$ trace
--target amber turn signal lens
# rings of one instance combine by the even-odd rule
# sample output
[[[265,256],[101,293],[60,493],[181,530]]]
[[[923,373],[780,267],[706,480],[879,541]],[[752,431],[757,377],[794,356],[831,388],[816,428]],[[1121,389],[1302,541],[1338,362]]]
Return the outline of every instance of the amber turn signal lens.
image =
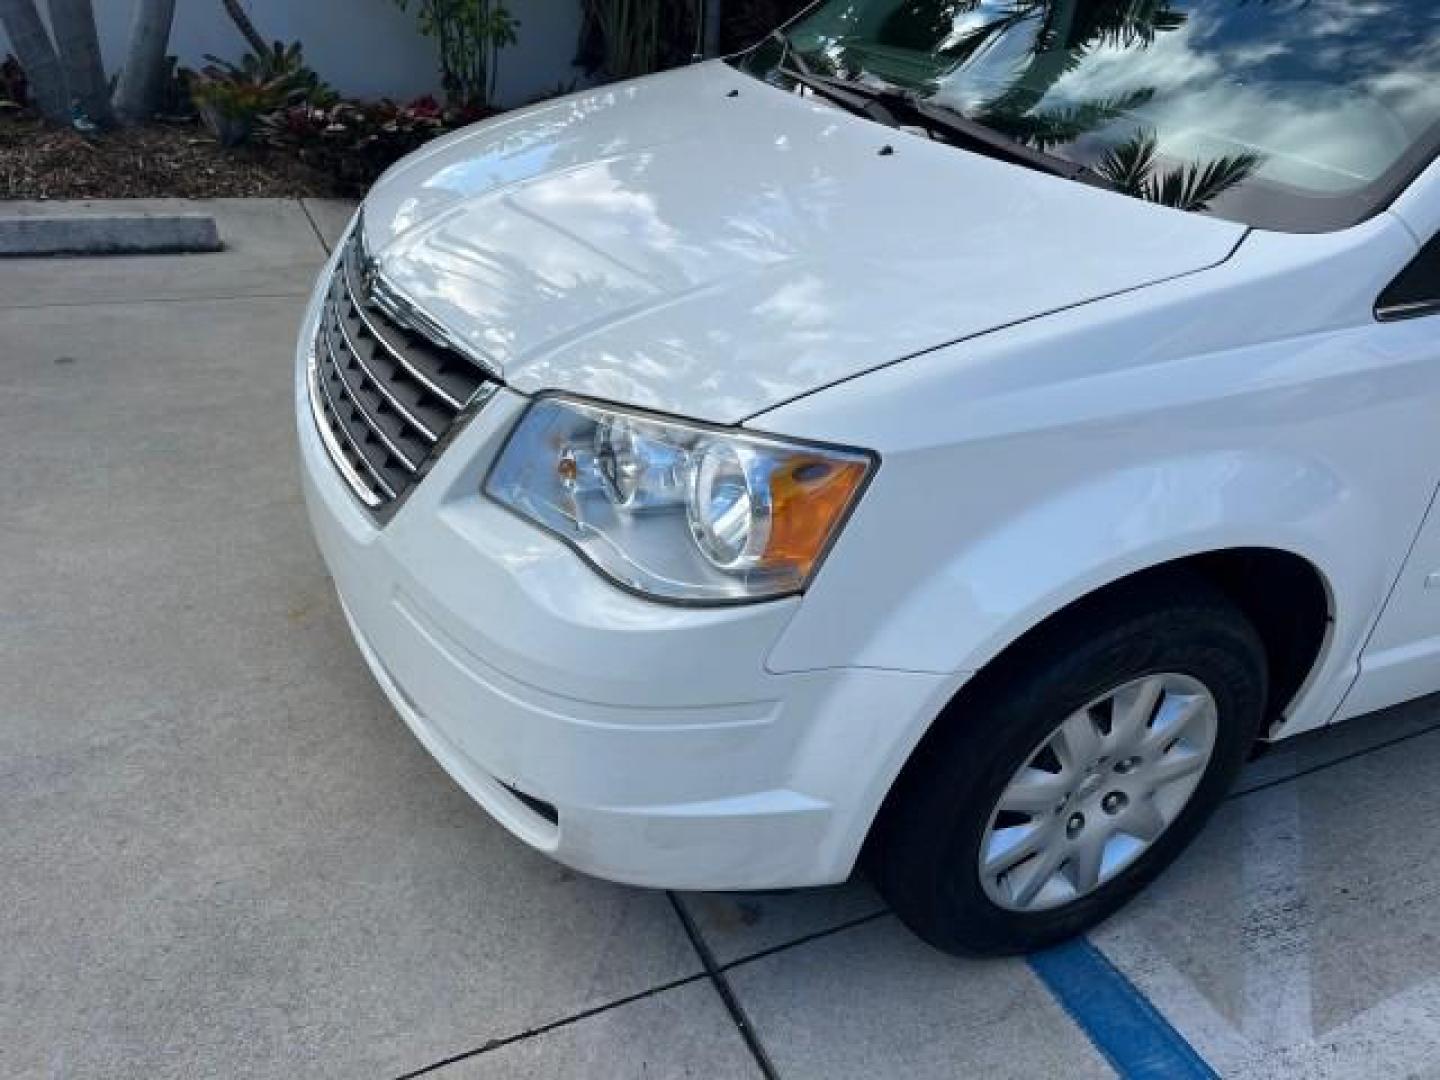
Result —
[[[801,456],[789,460],[773,472],[770,478],[772,516],[769,537],[761,562],[765,566],[786,566],[808,575],[854,500],[865,478],[867,470],[864,464]]]

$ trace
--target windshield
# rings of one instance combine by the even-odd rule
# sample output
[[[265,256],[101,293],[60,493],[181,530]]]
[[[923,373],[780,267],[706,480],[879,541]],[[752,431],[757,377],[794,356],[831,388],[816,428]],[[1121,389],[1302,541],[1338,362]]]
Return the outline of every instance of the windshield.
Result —
[[[744,69],[784,86],[786,68],[910,92],[918,99],[962,114],[1023,145],[1083,166],[1128,195],[1274,229],[1323,230],[1355,224],[1386,204],[1433,156],[1440,127],[1440,4],[1435,0],[828,0],[738,61]]]

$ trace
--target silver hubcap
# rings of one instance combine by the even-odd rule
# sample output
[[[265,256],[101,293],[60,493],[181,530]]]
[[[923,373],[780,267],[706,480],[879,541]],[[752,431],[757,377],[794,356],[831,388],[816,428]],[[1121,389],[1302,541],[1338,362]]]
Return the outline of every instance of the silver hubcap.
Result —
[[[980,876],[988,897],[1004,909],[1019,911],[1051,910],[1092,893],[1138,859],[1178,817],[1200,783],[1214,750],[1218,723],[1216,701],[1203,684],[1187,675],[1165,673],[1142,677],[1114,689],[1066,718],[1045,738],[1011,779],[989,819],[980,850]]]

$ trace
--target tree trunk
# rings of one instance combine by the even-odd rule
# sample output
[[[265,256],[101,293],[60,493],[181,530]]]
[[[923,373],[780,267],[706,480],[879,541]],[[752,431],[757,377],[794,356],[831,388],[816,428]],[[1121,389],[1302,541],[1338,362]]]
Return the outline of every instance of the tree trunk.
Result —
[[[706,59],[718,56],[720,52],[723,18],[723,0],[702,0],[703,52]]]
[[[241,5],[240,0],[221,0],[228,15],[247,41],[252,51],[258,54],[264,54],[270,46],[256,28],[253,22]]]
[[[67,123],[69,119],[69,92],[65,74],[50,38],[32,0],[0,0],[0,25],[3,25],[26,76],[35,106],[46,119],[56,123]]]
[[[125,122],[142,123],[150,119],[157,109],[166,67],[166,58],[176,0],[136,0],[125,62],[120,74],[115,94],[115,109]]]
[[[109,87],[105,76],[91,0],[50,0],[49,4],[52,27],[72,99],[77,102],[87,117],[98,125],[105,126],[113,121],[109,98]]]

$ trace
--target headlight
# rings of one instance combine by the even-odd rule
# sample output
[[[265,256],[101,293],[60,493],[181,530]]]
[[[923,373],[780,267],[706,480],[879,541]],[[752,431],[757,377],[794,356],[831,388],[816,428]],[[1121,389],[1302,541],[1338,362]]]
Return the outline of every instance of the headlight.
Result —
[[[874,456],[850,450],[806,445],[557,397],[544,397],[533,403],[510,437],[484,487],[491,498],[570,543],[601,572],[626,587],[656,598],[682,602],[719,603],[770,598],[802,590],[844,521],[874,467]]]

